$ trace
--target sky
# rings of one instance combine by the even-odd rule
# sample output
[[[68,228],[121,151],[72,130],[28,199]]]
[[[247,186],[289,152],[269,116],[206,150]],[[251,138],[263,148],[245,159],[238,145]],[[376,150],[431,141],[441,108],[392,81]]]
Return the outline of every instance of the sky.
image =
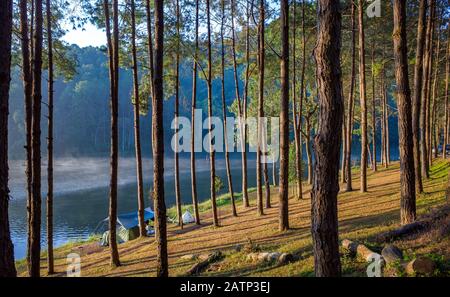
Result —
[[[81,47],[93,46],[95,47],[103,45],[106,45],[106,35],[104,31],[98,28],[91,24],[86,24],[83,29],[78,29],[74,30],[71,28],[67,31],[66,35],[62,39],[70,44],[76,44]]]

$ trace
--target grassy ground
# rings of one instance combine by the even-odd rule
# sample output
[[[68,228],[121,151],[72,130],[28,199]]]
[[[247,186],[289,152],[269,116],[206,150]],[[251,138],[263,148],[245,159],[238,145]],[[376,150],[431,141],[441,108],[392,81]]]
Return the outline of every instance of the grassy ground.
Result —
[[[313,260],[310,229],[310,186],[304,184],[304,200],[297,200],[291,191],[289,203],[290,231],[278,232],[278,200],[277,189],[272,189],[272,209],[265,209],[265,216],[257,216],[254,199],[255,193],[250,193],[252,207],[244,208],[240,199],[238,203],[238,217],[232,217],[228,197],[221,198],[219,211],[221,227],[215,228],[211,225],[211,218],[209,202],[202,204],[201,209],[202,226],[188,225],[182,230],[172,224],[168,227],[169,270],[171,276],[182,276],[196,261],[181,259],[183,255],[205,253],[220,249],[226,255],[221,261],[214,264],[201,275],[210,276],[313,276]],[[354,192],[341,192],[338,197],[339,227],[340,240],[347,238],[361,242],[377,251],[382,248],[372,240],[376,234],[399,227],[399,176],[399,163],[394,163],[387,169],[381,168],[375,173],[368,171],[368,193],[359,193],[359,172],[355,171],[353,182]],[[112,269],[109,265],[109,249],[99,247],[95,241],[71,243],[55,250],[55,267],[58,276],[64,276],[66,269],[66,258],[69,253],[76,252],[81,254],[82,276],[155,276],[156,248],[153,238],[144,238],[118,245],[122,266]],[[427,236],[411,238],[395,243],[405,251],[405,259],[423,255],[431,257],[439,265],[435,275],[449,275],[450,241],[448,232],[437,237]],[[424,182],[425,193],[417,197],[417,211],[419,216],[430,212],[431,208],[442,206],[446,203],[445,192],[450,165],[449,161],[435,160],[429,179]],[[236,245],[244,245],[250,241],[261,251],[291,252],[297,258],[294,262],[280,266],[275,263],[257,263],[246,260],[246,252],[235,250]],[[358,259],[351,258],[342,250],[341,259],[344,276],[364,276],[366,264]],[[17,262],[20,275],[26,275],[24,261]],[[42,275],[46,274],[45,253],[42,257]]]

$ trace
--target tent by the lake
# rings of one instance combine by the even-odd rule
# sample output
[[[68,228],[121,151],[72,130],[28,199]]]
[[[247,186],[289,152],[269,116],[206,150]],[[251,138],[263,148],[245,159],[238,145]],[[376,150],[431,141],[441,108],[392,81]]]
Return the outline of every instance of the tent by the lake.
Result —
[[[129,213],[119,214],[117,217],[117,228],[116,226],[117,234],[117,238],[118,242],[126,242],[135,239],[139,237],[139,223],[138,212],[131,212]],[[100,222],[99,226],[95,229],[94,233],[98,233],[105,229],[105,227],[108,228],[109,216]],[[149,208],[144,208],[144,221],[149,221],[154,219],[154,212]],[[106,230],[107,234],[103,236],[102,242],[108,238],[109,238],[109,231]],[[106,245],[108,243],[101,243]]]

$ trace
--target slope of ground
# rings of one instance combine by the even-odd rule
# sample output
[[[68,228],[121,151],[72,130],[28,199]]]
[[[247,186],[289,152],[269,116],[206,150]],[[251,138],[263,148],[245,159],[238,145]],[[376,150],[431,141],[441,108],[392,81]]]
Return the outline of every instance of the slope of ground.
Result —
[[[313,276],[313,260],[310,229],[310,186],[304,184],[304,200],[298,200],[290,193],[289,208],[290,230],[286,232],[278,232],[278,200],[277,189],[271,190],[272,209],[265,209],[264,216],[258,216],[255,208],[254,193],[250,194],[252,207],[245,209],[239,201],[238,206],[238,217],[232,217],[229,205],[222,205],[219,210],[221,227],[212,228],[210,211],[201,212],[202,226],[188,225],[181,231],[175,224],[170,224],[168,230],[169,268],[171,277],[185,275],[187,270],[197,261],[181,259],[183,255],[207,253],[216,250],[221,250],[225,257],[205,271],[202,275],[217,276]],[[399,227],[399,205],[400,201],[399,164],[394,162],[388,169],[381,168],[375,173],[368,169],[368,193],[359,193],[359,172],[355,171],[353,183],[354,192],[341,192],[338,197],[339,225],[340,240],[346,238],[362,242],[376,250],[378,247],[371,242],[374,235]],[[82,276],[155,276],[156,251],[154,238],[144,238],[118,245],[122,266],[114,269],[109,267],[109,249],[97,247],[97,243],[89,242],[68,244],[55,250],[55,269],[60,277],[66,274],[66,258],[69,253],[76,252],[81,254]],[[439,207],[446,203],[445,193],[450,165],[449,161],[435,160],[431,170],[430,179],[424,182],[425,193],[417,198],[417,210],[419,217],[429,212],[432,207]],[[411,238],[396,243],[405,251],[405,257],[414,257],[418,255],[428,255],[440,263],[448,263],[450,256],[448,231],[437,239],[429,237],[429,239]],[[260,250],[292,253],[297,260],[286,265],[278,265],[274,263],[258,263],[247,260],[247,253],[243,250],[236,249],[236,245],[244,245],[250,241]],[[356,276],[364,276],[366,264],[348,257],[342,252],[343,275]],[[17,262],[20,275],[26,275],[24,261]],[[42,257],[42,275],[46,274],[45,253]],[[449,271],[437,271],[439,275],[446,275]]]

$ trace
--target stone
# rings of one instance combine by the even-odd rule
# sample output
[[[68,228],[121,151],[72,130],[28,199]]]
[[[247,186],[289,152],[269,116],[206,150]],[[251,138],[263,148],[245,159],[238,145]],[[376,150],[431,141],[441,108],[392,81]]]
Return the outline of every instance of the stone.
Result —
[[[383,249],[381,253],[387,264],[402,260],[403,258],[403,254],[401,250],[397,247],[395,245],[389,244],[383,248]]]
[[[418,274],[416,273],[423,274],[429,274],[433,273],[435,269],[435,265],[433,261],[428,258],[423,257],[410,261],[406,266],[405,271],[409,274]]]

